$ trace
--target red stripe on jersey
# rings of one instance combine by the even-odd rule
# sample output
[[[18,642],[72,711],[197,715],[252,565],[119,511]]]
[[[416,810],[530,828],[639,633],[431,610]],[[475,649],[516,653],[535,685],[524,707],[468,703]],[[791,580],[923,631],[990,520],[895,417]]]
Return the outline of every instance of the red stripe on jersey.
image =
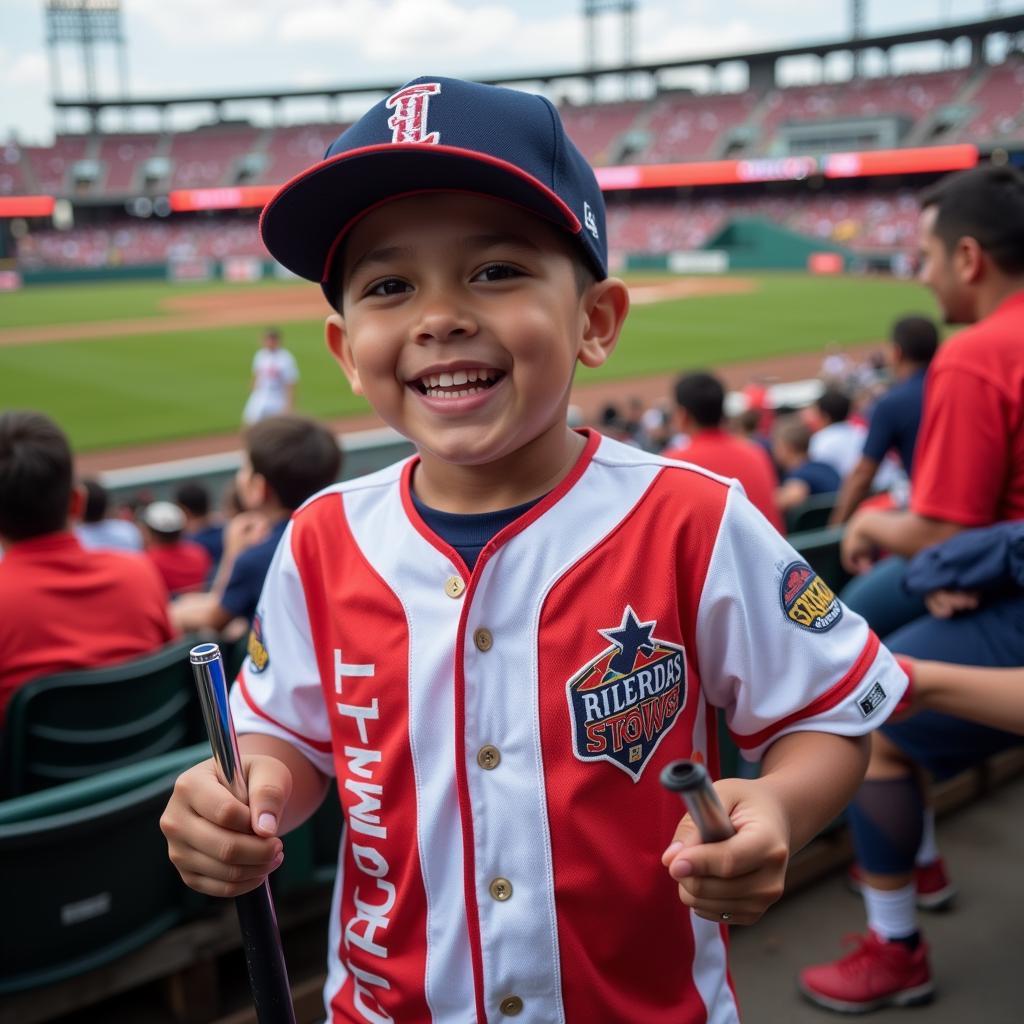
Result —
[[[660,471],[645,495],[617,527],[559,579],[546,598],[540,619],[538,700],[565,1015],[567,1021],[643,1021],[647,1024],[705,1024],[708,1014],[693,977],[695,939],[690,916],[660,858],[684,812],[677,796],[658,785],[658,774],[669,761],[693,754],[693,740],[714,722],[700,712],[700,681],[693,626],[729,492],[721,482],[681,465]],[[575,673],[609,646],[598,630],[618,627],[627,603],[641,622],[654,621],[653,638],[685,647],[686,692],[677,716],[646,764],[638,782],[618,766],[602,760],[582,760],[576,754],[566,686]],[[616,899],[604,898],[612,879]]]
[[[847,674],[828,690],[804,707],[754,734],[745,735],[732,732],[733,738],[740,747],[746,749],[758,747],[763,744],[795,722],[821,714],[837,706],[857,687],[876,658],[880,644],[878,636],[869,629],[868,638],[862,651],[857,660]]]
[[[305,744],[325,754],[331,751],[331,744],[314,740],[303,735],[279,721],[265,711],[255,700],[248,689],[243,666],[236,677],[240,692],[248,705],[259,716],[298,739]]]
[[[409,736],[408,668],[409,652],[406,616],[400,600],[364,557],[350,532],[341,495],[329,492],[295,514],[292,549],[303,587],[324,699],[329,716],[340,799],[345,813],[344,882],[340,905],[342,939],[334,954],[358,971],[330,998],[334,1022],[368,1019],[356,1006],[360,998],[373,1013],[375,1005],[396,1021],[424,1021],[432,1019],[426,1000],[427,902],[419,856],[417,792]],[[373,675],[343,672],[335,679],[335,651],[343,667],[373,666]],[[363,719],[341,711],[339,705],[370,709],[377,700],[376,713]]]

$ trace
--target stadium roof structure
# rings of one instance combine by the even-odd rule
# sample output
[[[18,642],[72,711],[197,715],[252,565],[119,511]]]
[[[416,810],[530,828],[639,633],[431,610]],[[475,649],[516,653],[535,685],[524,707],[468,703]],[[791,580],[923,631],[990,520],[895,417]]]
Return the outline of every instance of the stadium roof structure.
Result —
[[[759,84],[773,84],[775,64],[781,59],[800,56],[825,56],[834,52],[886,51],[894,47],[936,41],[951,43],[963,38],[970,39],[977,55],[986,36],[1000,33],[1015,34],[1024,33],[1024,14],[1014,14],[960,23],[867,37],[849,38],[777,48],[769,50],[690,57],[652,63],[538,71],[483,77],[476,80],[486,84],[545,83],[562,80],[595,80],[605,77],[639,73],[655,76],[659,71],[689,67],[715,67],[728,63],[745,63],[750,67],[752,83],[756,75]],[[193,104],[217,104],[251,101],[279,101],[317,97],[333,98],[364,94],[385,94],[393,91],[402,83],[391,81],[327,86],[299,90],[283,89],[266,89],[250,92],[85,99],[58,98],[53,101],[54,108],[65,110],[88,110],[95,116],[103,109],[160,108]]]

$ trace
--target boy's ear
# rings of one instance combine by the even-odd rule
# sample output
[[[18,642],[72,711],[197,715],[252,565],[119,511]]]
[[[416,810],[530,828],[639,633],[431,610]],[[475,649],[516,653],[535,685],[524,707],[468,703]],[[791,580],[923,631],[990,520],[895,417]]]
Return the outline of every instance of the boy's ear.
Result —
[[[602,365],[615,349],[624,321],[629,309],[629,292],[624,282],[615,278],[608,278],[590,285],[581,299],[585,321],[577,359],[586,366],[593,368]]]
[[[354,394],[363,395],[361,383],[352,355],[344,320],[341,314],[333,313],[326,318],[325,325],[325,337],[327,348],[341,367],[347,378]]]

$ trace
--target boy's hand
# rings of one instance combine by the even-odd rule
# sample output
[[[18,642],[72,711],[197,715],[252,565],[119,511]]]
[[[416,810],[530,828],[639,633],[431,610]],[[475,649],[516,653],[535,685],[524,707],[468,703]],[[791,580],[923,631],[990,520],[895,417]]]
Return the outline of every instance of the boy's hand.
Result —
[[[725,913],[729,924],[753,924],[782,895],[789,856],[789,828],[783,808],[771,792],[755,780],[726,779],[715,783],[715,788],[737,831],[733,838],[715,843],[703,844],[692,820],[687,814],[679,823],[672,842],[662,856],[662,862],[678,885],[680,900],[701,917],[720,923]]]
[[[196,891],[218,897],[234,897],[256,888],[283,860],[283,845],[276,833],[292,788],[292,775],[287,766],[276,758],[262,754],[241,757],[248,782],[250,807],[238,801],[217,779],[213,760],[205,761],[184,772],[177,780],[170,800],[160,820],[160,826],[168,842],[169,856],[185,883]]]

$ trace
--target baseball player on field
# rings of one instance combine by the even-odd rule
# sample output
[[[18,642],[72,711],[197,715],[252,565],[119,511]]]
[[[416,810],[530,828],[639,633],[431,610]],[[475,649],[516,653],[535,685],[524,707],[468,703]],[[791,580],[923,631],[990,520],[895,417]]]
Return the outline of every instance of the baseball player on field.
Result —
[[[536,1022],[690,1024],[739,1020],[726,968],[727,926],[755,922],[781,894],[788,857],[843,808],[865,770],[864,734],[886,718],[907,679],[862,620],[849,612],[728,479],[566,426],[574,366],[600,367],[614,350],[629,304],[625,284],[608,276],[604,204],[594,174],[565,134],[554,106],[536,95],[442,78],[419,78],[381,102],[335,141],[324,160],[281,188],[264,213],[261,231],[271,253],[294,272],[320,282],[334,311],[326,321],[327,344],[355,391],[416,445],[419,454],[386,470],[322,490],[292,516],[270,570],[232,703],[248,774],[251,809],[225,794],[208,762],[182,775],[162,821],[172,859],[188,885],[204,893],[230,897],[252,889],[283,860],[281,836],[311,815],[335,776],[346,820],[331,918],[325,1003],[332,1024]],[[716,782],[737,835],[705,845],[658,773],[673,758],[696,758],[717,778],[716,716],[720,708],[744,754],[763,763],[760,779]]]
[[[282,347],[280,332],[275,327],[265,331],[261,348],[253,356],[251,388],[243,412],[243,423],[251,425],[265,418],[290,412],[294,404],[294,393],[299,374],[297,363],[291,352]]]

